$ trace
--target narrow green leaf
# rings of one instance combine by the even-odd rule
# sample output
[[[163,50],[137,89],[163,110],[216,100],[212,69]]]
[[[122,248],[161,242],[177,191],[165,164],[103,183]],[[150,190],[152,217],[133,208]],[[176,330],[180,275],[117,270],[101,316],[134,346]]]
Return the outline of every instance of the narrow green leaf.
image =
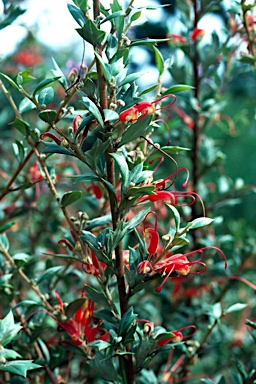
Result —
[[[155,60],[157,69],[158,69],[160,77],[163,74],[165,66],[164,68],[164,60],[162,55],[160,51],[154,46],[153,47],[155,55]]]
[[[169,94],[173,94],[183,91],[194,89],[194,87],[189,85],[177,84],[179,85],[175,85],[166,90],[163,94],[163,96]]]
[[[145,38],[147,39],[134,41],[130,44],[130,47],[135,46],[142,45],[140,46],[145,46],[149,45],[151,46],[159,44],[157,43],[165,42],[170,40],[170,38],[162,39],[153,39]]]
[[[57,112],[54,110],[44,110],[39,113],[39,116],[41,119],[42,120],[49,124],[53,123],[55,120],[57,116]]]
[[[0,76],[1,76],[9,82],[12,86],[18,90],[19,90],[19,86],[15,83],[13,79],[3,73],[0,72]]]
[[[208,225],[212,223],[214,219],[209,218],[205,217],[200,217],[202,218],[198,218],[187,224],[190,224],[190,229],[194,229],[202,227]]]
[[[125,131],[118,146],[119,147],[120,147],[125,144],[132,142],[137,139],[142,135],[143,135],[149,130],[149,126],[152,119],[152,115],[149,115],[144,118],[130,125]]]
[[[100,112],[98,108],[88,97],[84,96],[83,98],[82,96],[82,103],[86,108],[95,118],[103,129],[104,127],[104,123]]]
[[[178,211],[173,205],[167,204],[166,204],[168,208],[169,208],[173,215],[175,223],[176,232],[178,232],[180,227],[180,215]]]
[[[44,145],[47,147],[41,152],[44,153],[48,153],[55,154],[57,153],[72,156],[74,156],[72,152],[71,152],[65,148],[61,146],[54,143],[46,142],[44,142]]]
[[[107,348],[110,346],[111,346],[111,344],[105,341],[101,340],[97,340],[95,341],[94,341],[88,344],[89,347],[93,348],[97,348],[99,351]]]
[[[110,83],[112,76],[111,65],[108,65],[110,64],[104,62],[104,61],[101,57],[96,51],[95,54],[95,55],[101,66],[104,74],[104,76],[107,82]]]
[[[105,355],[100,352],[96,352],[96,357],[92,360],[90,361],[90,365],[95,373],[101,378],[104,380],[109,381],[112,383],[116,383],[117,376],[117,372],[111,360],[105,358]]]
[[[6,234],[4,233],[2,234],[0,234],[0,243],[3,248],[7,251],[8,251],[9,247],[9,242]],[[1,253],[1,249],[0,247],[0,251]]]
[[[148,73],[146,72],[140,72],[136,73],[132,73],[126,76],[124,80],[121,81],[118,85],[118,87],[121,87],[127,84],[135,81],[140,78],[144,75]]]
[[[146,89],[140,93],[139,92],[139,96],[143,96],[143,95],[148,93],[152,91],[156,88],[157,88],[158,84],[156,84]]]
[[[225,310],[225,313],[230,313],[240,311],[247,307],[247,304],[239,303],[235,303],[237,304],[232,305]]]
[[[4,364],[0,364],[0,371],[8,372],[11,373],[25,377],[26,377],[28,369],[29,370],[31,370],[41,368],[41,365],[36,364],[32,362],[34,360],[19,360],[17,361],[11,361]]]
[[[10,222],[12,223],[8,223],[0,227],[0,234],[4,232],[10,228],[16,223],[14,222]]]
[[[125,188],[129,179],[129,169],[125,158],[123,154],[119,152],[117,153],[112,153],[111,155],[114,159],[116,164],[117,164],[119,170],[122,178],[124,188]]]
[[[119,119],[119,115],[114,111],[109,109],[105,109],[103,110],[104,116],[104,121],[115,121]]]
[[[39,93],[38,97],[38,101],[41,106],[46,107],[52,100],[54,96],[54,91],[52,87],[46,87]]]
[[[183,147],[175,146],[165,146],[161,148],[162,150],[168,154],[178,154],[185,151],[189,151],[192,149]]]
[[[101,179],[97,176],[95,174],[89,173],[84,173],[86,174],[76,175],[71,177],[74,178],[74,183],[83,182],[89,182],[100,181]]]
[[[80,191],[72,191],[65,193],[62,198],[60,205],[64,208],[72,204],[78,200],[79,200],[82,195],[82,192]]]
[[[104,295],[104,294],[99,292],[94,288],[90,286],[86,286],[85,293],[86,296],[91,300],[97,303],[98,304],[102,305],[103,307],[108,308],[110,307],[110,305],[108,301]]]
[[[111,14],[101,21],[99,24],[100,25],[106,22],[119,16],[123,16],[127,13],[125,11],[121,10],[116,12],[115,12]]]
[[[45,280],[47,279],[49,283],[51,279],[54,276],[64,268],[61,266],[55,266],[48,269],[43,273],[42,273],[38,279],[37,283],[39,284]]]
[[[16,140],[14,144],[13,142],[13,147],[14,153],[19,163],[22,162],[25,156],[25,150],[23,144],[17,140]]]
[[[17,129],[25,136],[27,136],[29,135],[29,131],[30,125],[26,122],[16,117],[14,121],[8,124],[11,125],[12,125]]]

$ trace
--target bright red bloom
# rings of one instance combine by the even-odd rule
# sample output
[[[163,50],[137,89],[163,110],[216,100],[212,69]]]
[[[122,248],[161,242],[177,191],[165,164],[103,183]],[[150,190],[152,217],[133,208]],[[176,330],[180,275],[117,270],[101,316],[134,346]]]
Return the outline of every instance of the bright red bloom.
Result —
[[[144,225],[144,237],[147,245],[147,249],[148,253],[152,255],[156,253],[158,246],[159,240],[159,236],[157,230],[158,219],[156,213],[152,211],[150,211],[145,217],[143,221]],[[151,214],[154,215],[155,219],[155,223],[154,228],[146,228],[145,229],[147,217]]]
[[[100,271],[103,273],[106,267],[106,264],[102,262],[100,262],[94,252],[91,249],[91,256],[88,257],[88,262],[84,262],[83,265],[83,269],[86,273],[91,274],[97,277],[98,276],[100,275]]]
[[[204,30],[197,27],[192,31],[190,36],[192,41],[196,41],[200,39],[200,38],[204,36],[205,32]]]
[[[124,123],[133,122],[143,118],[149,114],[154,114],[155,111],[158,110],[169,107],[170,106],[176,101],[176,96],[171,94],[170,94],[163,96],[151,102],[141,102],[127,109],[120,113],[119,117],[119,121]],[[157,108],[153,105],[159,102],[164,98],[168,98],[172,96],[174,100],[169,104],[168,105],[161,108]]]
[[[157,344],[161,346],[163,346],[169,342],[175,343],[180,342],[184,339],[188,338],[194,335],[197,329],[196,326],[192,325],[190,325],[177,330],[176,330],[170,332],[174,335],[173,336],[163,339],[157,341]],[[182,331],[192,328],[193,330],[191,334],[184,336],[183,335],[181,331]]]
[[[170,39],[169,44],[182,44],[186,43],[186,38],[183,36],[179,34],[169,33],[168,32],[167,37],[171,37],[171,41]]]
[[[24,66],[25,66],[29,67],[34,65],[39,64],[42,62],[42,57],[39,55],[29,50],[25,49],[15,54],[14,59],[15,62]]]

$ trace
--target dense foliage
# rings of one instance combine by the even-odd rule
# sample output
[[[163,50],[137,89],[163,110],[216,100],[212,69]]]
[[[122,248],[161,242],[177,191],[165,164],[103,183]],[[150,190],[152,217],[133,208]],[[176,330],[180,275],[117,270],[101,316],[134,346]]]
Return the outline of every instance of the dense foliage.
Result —
[[[1,296],[0,345],[0,383],[169,383],[188,382],[253,384],[256,380],[255,355],[256,327],[254,269],[256,249],[253,206],[255,202],[254,165],[250,158],[254,151],[255,125],[254,111],[256,58],[255,49],[256,21],[255,6],[244,0],[227,3],[220,1],[162,1],[153,5],[112,0],[107,7],[98,0],[74,0],[67,7],[78,26],[77,31],[85,45],[81,65],[75,62],[76,58],[59,53],[51,60],[49,50],[38,43],[31,31],[13,55],[1,63],[0,84],[1,93],[0,130],[1,167],[0,172],[0,283]],[[4,0],[0,29],[6,28],[25,12],[21,2]],[[221,23],[221,30],[208,31],[204,24],[206,19],[210,24]],[[147,57],[150,76],[138,58]],[[160,15],[156,21],[151,15],[158,11]],[[144,12],[150,21],[143,22]]]

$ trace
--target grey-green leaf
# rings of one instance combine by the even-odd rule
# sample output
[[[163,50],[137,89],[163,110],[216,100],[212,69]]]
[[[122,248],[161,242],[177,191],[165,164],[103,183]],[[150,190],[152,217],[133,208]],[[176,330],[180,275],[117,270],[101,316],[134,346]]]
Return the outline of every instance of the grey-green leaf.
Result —
[[[66,207],[72,204],[78,200],[82,196],[82,192],[80,191],[70,191],[66,193],[62,197],[60,205],[65,208]]]

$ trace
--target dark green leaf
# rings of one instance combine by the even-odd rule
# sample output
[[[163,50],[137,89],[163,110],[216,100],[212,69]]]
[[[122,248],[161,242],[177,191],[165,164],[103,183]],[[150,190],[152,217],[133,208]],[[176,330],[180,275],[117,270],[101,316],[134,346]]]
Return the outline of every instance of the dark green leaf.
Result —
[[[16,19],[26,11],[25,9],[21,9],[20,7],[16,7],[15,5],[10,2],[11,3],[8,3],[7,11],[6,11],[4,19],[1,18],[0,25],[0,30],[8,26],[13,23]],[[4,3],[6,2],[4,1],[3,1]]]
[[[4,233],[2,234],[0,234],[0,243],[3,248],[7,251],[8,251],[9,247],[9,242],[6,234]],[[0,251],[1,253],[1,248]]]
[[[76,30],[83,39],[91,44],[95,47],[99,44],[101,44],[103,41],[105,37],[106,33],[105,31],[98,29],[94,22],[92,20],[88,20],[83,26],[84,27],[80,28],[76,29]]]
[[[71,191],[64,194],[61,200],[61,206],[65,208],[66,207],[72,204],[78,200],[82,196],[82,192],[80,191]]]
[[[110,305],[107,299],[104,295],[104,294],[99,292],[94,288],[90,286],[86,286],[85,293],[88,298],[96,303],[101,305],[105,308],[110,308]]]
[[[123,183],[123,186],[126,187],[129,177],[129,169],[125,158],[123,154],[119,152],[117,153],[112,153],[111,155],[114,159],[117,165],[121,175]]]
[[[2,371],[11,373],[25,377],[26,377],[28,369],[29,370],[31,370],[41,368],[41,366],[32,362],[34,360],[20,360],[16,361],[13,361],[5,363],[0,365],[0,370]]]
[[[101,126],[103,129],[104,127],[104,123],[100,112],[98,108],[88,97],[84,96],[83,98],[82,96],[82,103],[86,108],[95,118]]]
[[[154,339],[157,341],[169,338],[176,337],[174,336],[176,335],[171,332],[163,332],[163,333],[156,335],[158,336]]]
[[[128,198],[132,197],[137,199],[138,198],[142,196],[147,195],[153,194],[153,192],[155,188],[154,186],[143,186],[141,187],[133,187],[128,189],[125,193],[125,197]]]
[[[78,309],[85,303],[86,299],[87,298],[79,298],[74,301],[68,304],[68,305],[65,310],[65,313],[68,319],[73,317],[73,316]]]
[[[30,125],[26,122],[16,117],[14,121],[8,124],[12,125],[20,131],[24,136],[28,136],[29,135],[29,131]]]
[[[49,284],[52,277],[57,275],[57,273],[61,271],[64,268],[61,266],[55,266],[48,269],[44,272],[42,273],[38,279],[37,283],[39,284],[43,281],[47,279]]]
[[[54,143],[46,142],[44,142],[44,143],[46,147],[42,152],[43,153],[50,153],[55,154],[57,153],[72,156],[74,156],[72,152],[71,152],[65,148]]]
[[[39,93],[42,89],[46,87],[50,84],[54,82],[55,82],[61,78],[61,76],[59,76],[55,77],[46,79],[39,83],[33,93],[33,97],[35,97],[37,93]]]
[[[95,54],[95,55],[101,66],[104,74],[105,79],[109,84],[112,78],[112,70],[111,65],[105,62],[104,61],[101,57],[96,51]]]
[[[40,105],[44,107],[48,105],[52,100],[54,96],[54,91],[52,87],[46,87],[39,93],[38,97],[38,101]]]
[[[68,8],[69,11],[77,23],[78,23],[82,28],[87,21],[87,20],[84,15],[84,14],[80,9],[76,7],[71,4],[67,4]]]
[[[256,323],[252,321],[247,319],[245,322],[245,324],[250,326],[254,329],[256,330]]]
[[[103,379],[112,382],[116,382],[117,377],[117,373],[115,369],[111,360],[110,359],[106,359],[104,355],[99,352],[98,352],[93,360],[90,361],[90,365],[93,369],[97,375],[98,375]]]
[[[73,0],[73,1],[81,10],[82,11],[85,13],[88,9],[88,0]]]
[[[92,173],[87,173],[83,174],[74,176],[71,177],[74,178],[74,183],[83,182],[91,182],[100,181],[101,179],[99,177]]]
[[[179,154],[180,152],[189,151],[192,149],[183,147],[175,146],[164,146],[166,147],[162,147],[161,149],[168,154],[172,155],[173,154]]]
[[[135,286],[136,280],[136,271],[134,270],[130,270],[125,267],[125,273],[126,279],[130,288],[133,288]]]
[[[23,161],[25,154],[25,150],[23,144],[17,140],[13,144],[14,153],[19,163]]]
[[[120,147],[125,144],[132,142],[137,139],[142,135],[146,134],[146,133],[150,128],[149,126],[152,119],[152,115],[149,115],[144,118],[130,125],[125,131],[118,146]]]
[[[88,124],[92,121],[93,121],[95,117],[91,114],[87,115],[86,115],[83,119],[79,125],[79,126],[75,134],[75,139],[80,133],[86,126]]]
[[[170,40],[170,38],[162,39],[153,39],[145,38],[147,39],[134,41],[130,44],[130,47],[135,46],[141,45],[144,46],[150,45],[151,46],[159,44],[157,43],[165,42]]]
[[[102,216],[88,221],[88,225],[86,222],[85,229],[85,230],[89,230],[88,231],[95,228],[99,226],[102,226],[110,223],[112,218],[110,214],[107,215],[103,216]]]
[[[57,112],[54,110],[44,110],[39,113],[39,117],[44,121],[48,123],[48,124],[52,124],[55,120],[57,116]]]
[[[116,12],[115,12],[109,15],[104,19],[101,21],[99,25],[100,25],[106,22],[119,16],[124,16],[126,14],[125,11],[121,10]]]
[[[106,54],[109,61],[116,53],[118,49],[118,41],[116,37],[111,34],[109,34],[108,37],[108,43],[106,49]]]
[[[107,121],[115,121],[119,119],[119,115],[114,111],[109,109],[105,109],[103,110],[104,116],[104,120]]]
[[[121,336],[124,336],[138,315],[133,313],[133,307],[130,307],[126,313],[123,316],[119,324],[118,334]]]
[[[167,204],[166,204],[172,213],[174,218],[175,224],[176,232],[178,232],[180,227],[180,215],[178,211],[173,205]]]
[[[12,223],[8,223],[0,227],[0,233],[2,233],[9,229],[10,228],[12,228],[10,227],[16,223],[14,222],[10,222]]]

